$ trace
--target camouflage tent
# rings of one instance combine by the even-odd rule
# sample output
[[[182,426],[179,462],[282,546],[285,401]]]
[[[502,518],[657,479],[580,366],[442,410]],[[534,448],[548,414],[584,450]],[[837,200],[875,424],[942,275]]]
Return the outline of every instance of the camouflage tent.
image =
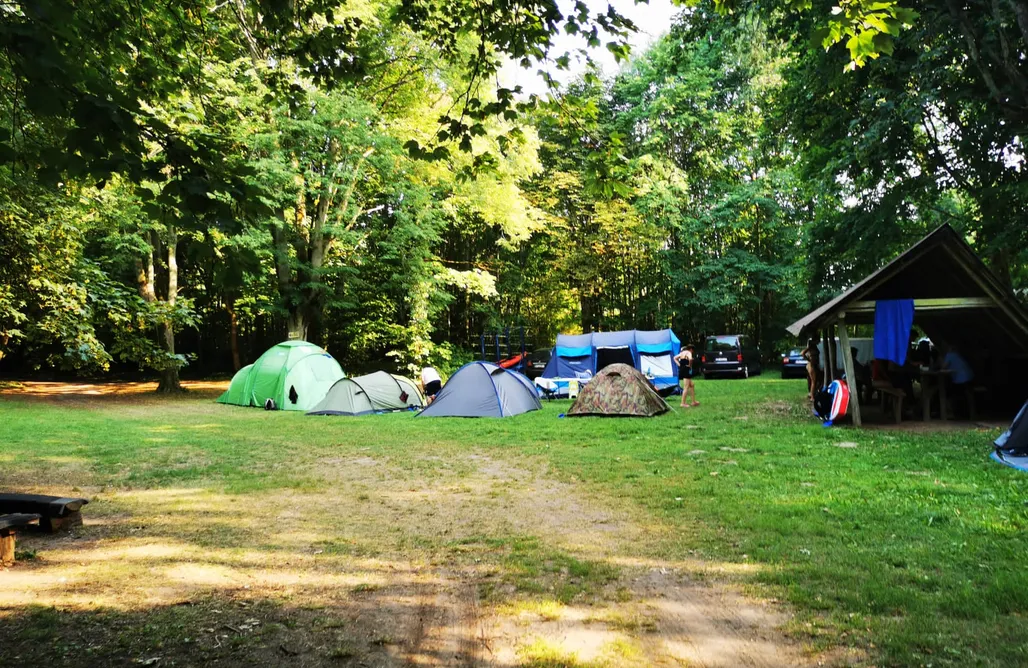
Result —
[[[616,363],[607,366],[597,373],[582,389],[580,394],[568,412],[568,417],[581,416],[650,417],[662,414],[669,410],[667,403],[659,396],[645,376],[634,367],[621,363]]]

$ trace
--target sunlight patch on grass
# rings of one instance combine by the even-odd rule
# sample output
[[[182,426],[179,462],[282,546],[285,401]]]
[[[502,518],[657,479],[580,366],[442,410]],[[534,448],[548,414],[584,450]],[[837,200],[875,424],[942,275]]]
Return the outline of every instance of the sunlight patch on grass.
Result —
[[[587,617],[587,621],[603,623],[610,628],[635,634],[655,631],[656,623],[654,616],[643,613],[633,606],[620,605],[616,607],[604,608],[594,611]]]
[[[74,464],[79,465],[88,463],[87,459],[83,457],[71,456],[59,456],[56,455],[52,456],[46,456],[38,457],[39,460],[56,464]]]
[[[533,599],[513,601],[499,605],[496,610],[499,614],[511,617],[535,616],[546,621],[555,621],[564,617],[568,610],[566,605],[559,601],[545,598],[537,600]]]
[[[603,654],[619,665],[624,665],[627,663],[637,664],[645,659],[643,649],[638,642],[632,639],[622,637],[609,642],[603,647]]]
[[[567,651],[558,645],[542,639],[538,639],[518,649],[519,668],[605,668],[606,662],[590,661],[583,661],[579,659],[577,653]]]

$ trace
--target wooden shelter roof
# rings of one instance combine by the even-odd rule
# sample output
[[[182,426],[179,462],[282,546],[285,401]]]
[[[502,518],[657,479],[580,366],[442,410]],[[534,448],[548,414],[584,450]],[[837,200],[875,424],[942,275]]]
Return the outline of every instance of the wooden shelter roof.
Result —
[[[981,260],[970,247],[948,224],[944,224],[891,261],[844,292],[801,318],[787,328],[794,336],[805,337],[838,321],[842,315],[849,324],[870,324],[874,322],[875,301],[881,299],[915,299],[915,322],[930,335],[964,345],[1002,347],[1014,356],[1028,356],[1028,313],[1015,296]]]

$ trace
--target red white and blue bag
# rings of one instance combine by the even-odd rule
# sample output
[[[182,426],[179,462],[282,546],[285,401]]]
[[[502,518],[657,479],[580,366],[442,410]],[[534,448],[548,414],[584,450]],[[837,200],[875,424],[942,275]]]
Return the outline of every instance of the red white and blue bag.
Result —
[[[835,379],[828,387],[821,390],[816,394],[814,404],[814,414],[823,421],[825,426],[831,426],[835,420],[845,416],[849,405],[849,389],[847,383]]]

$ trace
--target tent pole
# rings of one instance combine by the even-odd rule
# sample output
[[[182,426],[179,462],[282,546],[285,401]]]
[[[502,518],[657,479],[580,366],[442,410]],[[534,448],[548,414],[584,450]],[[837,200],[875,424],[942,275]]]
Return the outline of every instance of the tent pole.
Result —
[[[845,319],[845,311],[838,316],[839,337],[842,348],[843,361],[849,393],[849,408],[852,414],[854,425],[858,427],[862,427],[857,381],[855,374],[855,367]]]

